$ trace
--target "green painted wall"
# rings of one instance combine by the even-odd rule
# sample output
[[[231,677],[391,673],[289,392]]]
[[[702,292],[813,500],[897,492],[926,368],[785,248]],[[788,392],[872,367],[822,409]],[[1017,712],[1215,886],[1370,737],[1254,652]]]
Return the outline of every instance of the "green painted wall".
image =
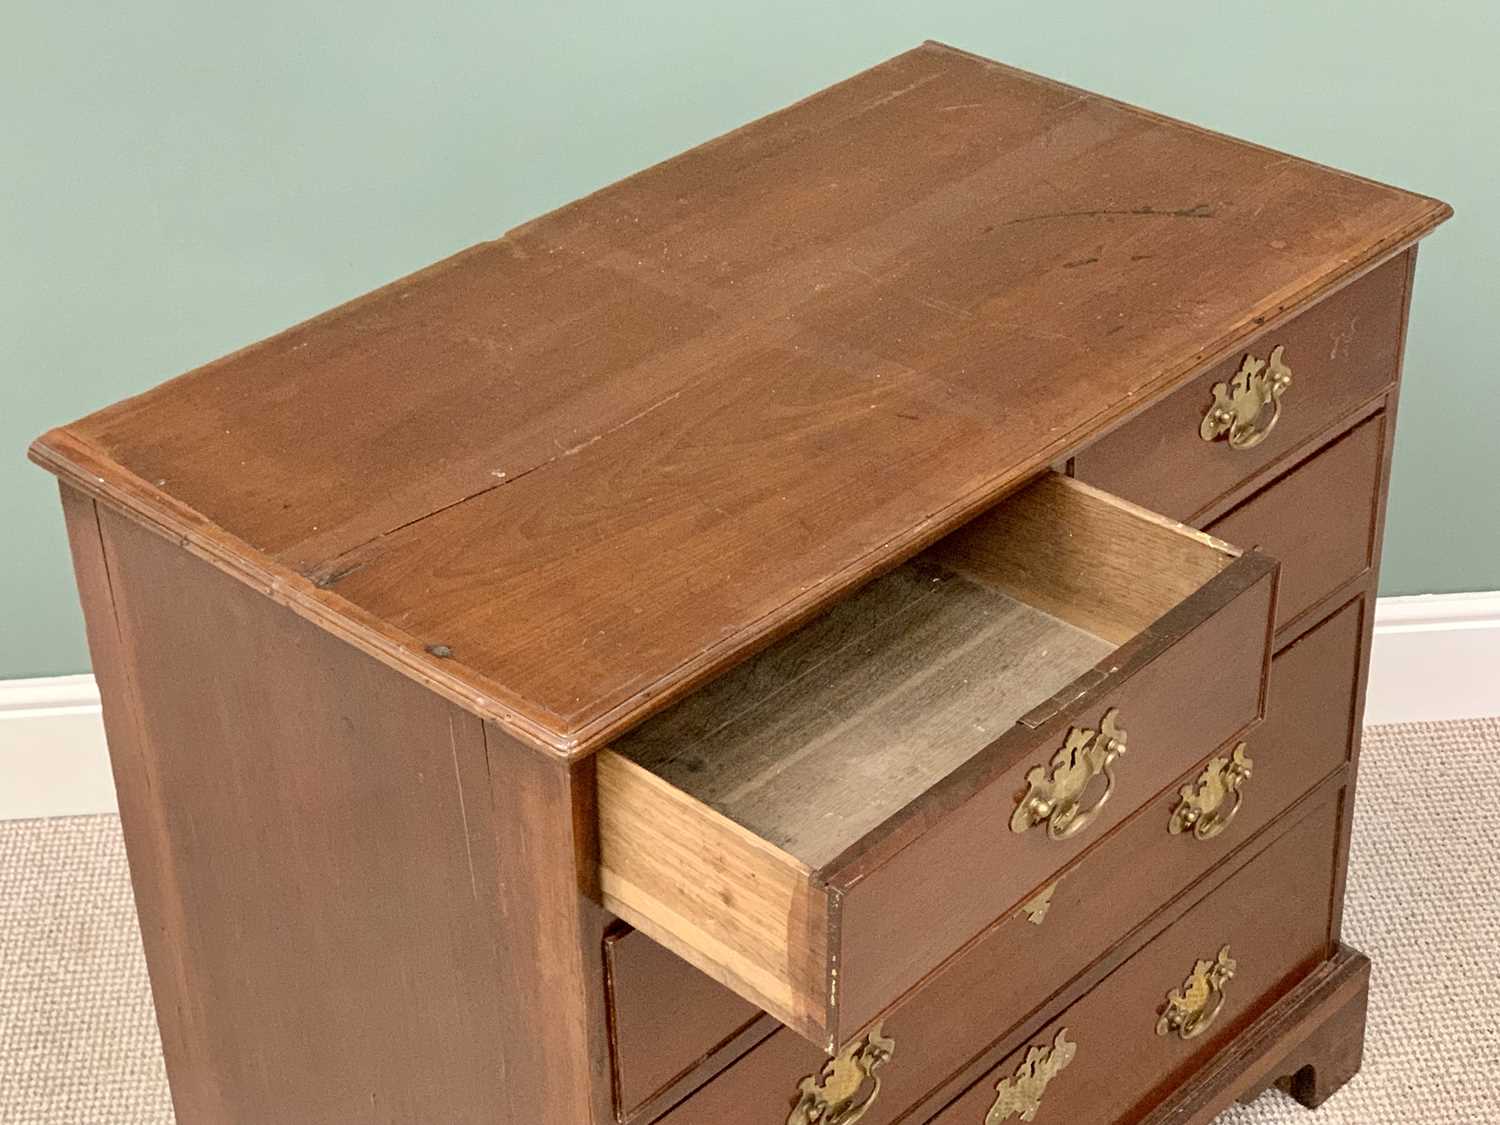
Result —
[[[1491,368],[1500,345],[1495,292],[1500,229],[1495,202],[1500,171],[1500,34],[1487,0],[1444,3],[1438,19],[1420,5],[1364,0],[1246,4],[965,2],[599,3],[260,3],[225,5],[149,0],[127,6],[12,0],[0,12],[0,545],[0,677],[67,673],[88,667],[52,480],[24,461],[25,444],[38,433],[284,327],[932,37],[1257,141],[1448,199],[1459,216],[1426,244],[1419,269],[1386,557],[1385,593],[1500,588],[1500,528],[1494,499],[1500,395]]]

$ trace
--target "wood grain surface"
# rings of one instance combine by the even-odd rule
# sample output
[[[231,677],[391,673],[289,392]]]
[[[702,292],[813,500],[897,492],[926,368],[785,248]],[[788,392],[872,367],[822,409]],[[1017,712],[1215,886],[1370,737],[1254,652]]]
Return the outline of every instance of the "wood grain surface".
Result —
[[[1070,925],[1034,927],[1018,914],[1005,919],[931,978],[884,1021],[884,1032],[897,1042],[893,1058],[881,1071],[882,1093],[861,1120],[864,1125],[925,1121],[1014,1051],[1036,1039],[1040,1029],[1064,1011],[1079,1012],[1119,974],[1149,958],[1161,966],[1180,954],[1150,952],[1168,943],[1191,944],[1235,938],[1224,926],[1245,934],[1255,928],[1254,909],[1267,902],[1308,901],[1322,908],[1289,919],[1279,936],[1265,929],[1254,939],[1259,949],[1277,946],[1274,965],[1256,965],[1227,1020],[1243,1021],[1276,997],[1261,992],[1293,963],[1320,955],[1327,922],[1326,894],[1338,808],[1338,786],[1333,782],[1237,851],[1184,894],[1146,920],[1128,910],[1132,900],[1144,906],[1165,883],[1158,873],[1124,855],[1100,860],[1130,885],[1099,905],[1092,918],[1081,901],[1072,920],[1085,919],[1082,932]],[[782,1030],[665,1117],[664,1125],[756,1125],[784,1120],[803,1076],[817,1073],[826,1061],[815,1047]],[[1138,985],[1150,973],[1138,972],[1124,1003],[1117,992],[1089,1009],[1095,1018],[1087,1028],[1101,1044],[1146,1020],[1148,1049],[1156,1042],[1150,1032],[1165,993],[1193,966],[1191,955],[1184,966],[1164,970],[1158,995]],[[982,1109],[977,1086],[959,1123],[979,1125],[994,1096],[992,1083]],[[1076,1116],[1078,1121],[1107,1121],[1116,1102],[1106,1096]],[[1142,1078],[1161,1071],[1136,1051],[1137,1043],[1119,1037],[1118,1049],[1132,1054]],[[1080,949],[1067,949],[1053,971],[1050,951],[1061,941],[1070,944],[1076,936]],[[1183,1052],[1169,1045],[1160,1052],[1175,1061]],[[1070,980],[1067,975],[1092,961],[1086,971]],[[1144,838],[1142,822],[1133,838]]]
[[[573,811],[593,787],[450,704],[133,523],[65,487],[63,497],[101,694],[127,851],[176,1115],[180,1122],[415,1121],[530,1123],[540,1119],[602,1125],[610,1117],[599,944],[607,916],[585,896],[594,870],[578,856]]]
[[[1309,818],[1222,885],[1050,1025],[1038,1031],[1023,1046],[933,1120],[933,1125],[968,1125],[981,1120],[995,1101],[997,1084],[1016,1075],[1028,1047],[1052,1045],[1059,1029],[1066,1028],[1078,1051],[1071,1064],[1048,1085],[1042,1102],[1047,1115],[1061,1121],[1132,1122],[1166,1098],[1193,1070],[1229,1043],[1325,958],[1328,928],[1327,894],[1333,876],[1337,807]],[[1168,991],[1180,988],[1198,960],[1212,960],[1226,945],[1239,966],[1225,990],[1222,1010],[1203,1036],[1190,1040],[1155,1034]]]
[[[33,458],[414,678],[540,748],[580,756],[970,517],[1051,464],[1238,350],[1251,336],[1393,255],[1448,216],[1445,205],[1195,128],[931,43],[388,287],[38,440]]]
[[[723,700],[736,691],[742,670],[751,681],[771,678],[766,664],[805,654],[815,662],[800,675],[787,668],[778,689],[729,713],[707,731],[676,731],[671,756],[649,763],[654,773],[815,869],[829,863],[867,832],[905,807],[1027,713],[1101,661],[1115,646],[996,590],[938,567],[914,562],[864,588],[855,598],[870,612],[872,628],[842,639],[842,646],[811,654],[801,643],[810,626],[721,678]],[[639,750],[664,751],[653,720],[613,749],[644,765]],[[897,606],[914,589],[920,596]]]
[[[1275,483],[1210,524],[1209,531],[1241,545],[1260,549],[1283,562],[1278,602],[1279,625],[1289,623],[1338,588],[1364,575],[1372,564],[1377,545],[1373,536],[1382,500],[1382,468],[1387,440],[1385,415],[1379,414],[1355,428]]]
[[[1379,267],[1285,324],[1252,339],[1226,361],[1084,450],[1074,460],[1074,475],[1161,513],[1182,520],[1195,520],[1227,492],[1284,459],[1299,460],[1362,404],[1372,401],[1397,379],[1415,249]],[[1282,414],[1261,443],[1246,449],[1232,449],[1225,440],[1203,442],[1198,427],[1214,399],[1212,386],[1233,378],[1246,354],[1265,360],[1276,346],[1284,347],[1284,360],[1294,372],[1294,382],[1284,395]]]
[[[1193,595],[1242,552],[1234,546],[1076,480],[1050,472],[934,546],[933,557],[1118,645],[1134,638]]]
[[[827,1040],[831,902],[808,866],[617,753],[598,754],[599,882],[603,903],[608,909],[811,1040]]]

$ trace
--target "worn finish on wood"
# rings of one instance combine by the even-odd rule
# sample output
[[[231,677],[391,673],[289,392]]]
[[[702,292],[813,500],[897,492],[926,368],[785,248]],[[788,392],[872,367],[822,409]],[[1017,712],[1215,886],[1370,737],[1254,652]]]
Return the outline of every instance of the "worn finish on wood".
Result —
[[[1350,1052],[1362,1051],[1364,1014],[1368,996],[1370,961],[1362,954],[1341,945],[1326,963],[1309,975],[1158,1108],[1141,1121],[1141,1125],[1207,1125],[1236,1100],[1250,1100],[1285,1076],[1300,1074],[1308,1063],[1323,1064],[1325,1074],[1351,1077],[1359,1062]]]
[[[373,294],[39,440],[33,456],[80,487],[110,497],[243,579],[524,739],[569,756],[584,753],[916,550],[1204,368],[1238,351],[1261,327],[1400,250],[1448,215],[1445,205],[1184,125],[932,43]]]
[[[1191,764],[1260,716],[1270,639],[1272,564],[1053,475],[1005,502],[950,550],[945,543],[732,675],[701,701],[690,700],[599,757],[600,879],[606,906],[816,1042],[833,1048]],[[1072,726],[1090,726],[1116,706],[1144,750],[1120,771],[1117,794],[1094,831],[1065,842],[1010,831],[1010,816],[1029,770],[1052,759]],[[1041,637],[1016,632],[1014,603],[984,593],[988,581],[1005,582],[1067,615],[1138,633],[1076,679],[1037,657],[1061,623]],[[942,580],[935,557],[966,566],[972,581]],[[1100,579],[1086,592],[1078,575],[1091,565]],[[981,608],[993,613],[999,633],[987,631]],[[1043,670],[1044,682],[1012,685]]]
[[[605,951],[616,1100],[622,1121],[644,1115],[679,1083],[720,1056],[742,1053],[775,1027],[760,1010],[707,977],[640,932],[623,928],[605,936]]]
[[[1416,242],[1448,208],[931,44],[236,355],[38,439],[32,457],[59,474],[99,678],[169,1073],[182,1121],[409,1120],[550,1122],[779,1120],[829,1050],[881,1020],[899,1045],[866,1125],[985,1108],[1028,1046],[1069,1020],[1082,1058],[1046,1093],[1050,1113],[1186,1122],[1280,1077],[1315,1102],[1358,1065],[1363,970],[1337,945],[1378,545]],[[1010,815],[1074,728],[1097,728],[1107,712],[1128,735],[1108,804],[1077,838],[1011,830]],[[1296,374],[1268,440],[1239,451],[1199,437],[1211,385],[1274,347]],[[1242,968],[1211,1036],[1141,1045],[1169,988],[1228,940]],[[1243,737],[1256,763],[1234,822],[1209,841],[1167,832],[1180,789]],[[1045,470],[1052,464],[1167,513],[1164,518]],[[786,1021],[779,1032],[719,981]],[[1287,1000],[1235,1034],[1302,973]],[[1021,908],[1046,885],[1046,917]],[[1233,547],[1171,521],[1208,525]]]
[[[1043,1104],[1048,1118],[1066,1121],[1129,1120],[1163,1099],[1180,1080],[1226,1045],[1325,956],[1326,897],[1334,866],[1335,818],[1331,811],[1304,823],[1201,902],[1070,1009],[1027,1040],[1027,1045],[1052,1042],[1058,1030],[1066,1026],[1078,1049],[1073,1064],[1047,1089]],[[1239,965],[1227,987],[1221,1012],[1202,1036],[1188,1041],[1154,1032],[1168,992],[1178,987],[1198,959],[1212,959],[1226,945]],[[935,1125],[968,1125],[981,1120],[996,1098],[996,1082],[1013,1075],[1026,1051],[1023,1046],[933,1120]]]
[[[1240,545],[1259,549],[1283,562],[1278,600],[1278,624],[1286,625],[1338,588],[1367,572],[1373,562],[1375,517],[1384,499],[1379,487],[1383,455],[1387,442],[1384,415],[1374,416],[1269,487],[1209,525],[1211,533]]]
[[[1031,710],[1086,672],[1115,646],[991,587],[935,565],[925,556],[870,584],[830,615],[772,647],[680,705],[693,704],[687,716],[670,710],[613,746],[615,750],[813,868],[829,863],[868,831],[910,803]],[[709,696],[721,706],[707,711],[698,697]]]
[[[1213,506],[1218,497],[1271,466],[1302,453],[1307,442],[1324,440],[1327,431],[1358,406],[1377,397],[1397,376],[1414,249],[1367,274],[1284,325],[1259,335],[1222,363],[1080,453],[1075,460],[1076,476],[1157,511],[1186,521]],[[1199,435],[1199,424],[1213,400],[1212,386],[1233,376],[1245,353],[1264,359],[1275,346],[1285,346],[1284,360],[1293,367],[1295,382],[1284,395],[1282,415],[1266,439],[1252,448],[1235,450],[1223,442],[1205,443]]]
[[[1148,925],[1125,909],[1136,879],[1153,879],[1139,864],[1115,903],[1099,902],[1101,917],[1087,923],[1082,942],[1117,941],[1107,958],[1084,974],[1083,984],[1070,983],[1062,965],[1054,976],[1036,973],[1063,930],[1035,929],[1018,914],[1006,918],[884,1020],[884,1033],[896,1041],[894,1057],[881,1069],[882,1093],[860,1125],[887,1125],[898,1120],[924,1120],[1001,1060],[1041,1036],[1036,1030],[1110,986],[1120,965],[1134,966],[1180,929],[1198,930],[1204,917],[1244,930],[1251,924],[1240,908],[1216,905],[1241,898],[1247,885],[1259,885],[1251,894],[1272,899],[1268,882],[1297,901],[1318,896],[1311,884],[1327,880],[1337,808],[1333,792],[1324,792],[1306,809],[1217,871]],[[826,1061],[814,1047],[782,1031],[665,1118],[664,1125],[758,1125],[783,1121],[800,1079]],[[1120,1021],[1141,1017],[1152,1045],[1157,1005],[1173,981],[1164,977],[1157,997],[1154,978],[1138,1003],[1116,1001],[1117,1013],[1102,1018],[1105,1041]],[[1321,927],[1307,919],[1291,925],[1277,957],[1321,956]],[[1263,962],[1247,980],[1239,1011],[1252,1013],[1265,1005],[1256,982],[1276,979]],[[985,1109],[961,1120],[967,1125],[983,1121]],[[1082,956],[1084,965],[1098,954]]]
[[[64,499],[104,706],[125,835],[177,1115],[184,1122],[315,1120],[531,1122],[542,1105],[579,1122],[591,1120],[592,1015],[578,917],[572,831],[543,778],[524,775],[545,765],[534,754],[487,739],[481,722],[132,523],[65,488]],[[547,836],[562,840],[568,867],[550,861]],[[511,833],[529,822],[531,838],[523,861]],[[549,1021],[533,1027],[532,1010],[545,999]]]

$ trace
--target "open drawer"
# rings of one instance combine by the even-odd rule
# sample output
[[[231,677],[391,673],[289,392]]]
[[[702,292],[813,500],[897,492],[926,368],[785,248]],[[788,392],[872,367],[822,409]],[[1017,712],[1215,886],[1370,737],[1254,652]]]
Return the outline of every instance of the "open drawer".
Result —
[[[600,887],[609,909],[829,1051],[862,1029],[993,921],[1013,909],[1192,765],[1263,715],[1277,565],[1060,475],[1048,475],[620,740],[598,757]]]

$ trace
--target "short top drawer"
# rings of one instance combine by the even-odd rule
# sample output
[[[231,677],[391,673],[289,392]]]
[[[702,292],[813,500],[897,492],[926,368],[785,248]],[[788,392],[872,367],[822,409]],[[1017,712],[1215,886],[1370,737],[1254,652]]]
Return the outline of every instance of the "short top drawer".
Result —
[[[880,1015],[958,949],[1195,763],[1262,715],[1276,565],[1053,473],[627,737],[598,758],[600,883],[606,907],[828,1050]]]
[[[1303,443],[1319,435],[1391,384],[1397,374],[1411,251],[1383,265],[1270,333],[1077,455],[1073,468],[1076,476],[1165,515],[1185,520]],[[1235,443],[1222,431],[1205,441],[1204,417],[1219,401],[1214,389],[1222,383],[1233,398],[1235,378],[1245,363],[1266,365],[1258,374],[1263,378],[1271,374],[1273,351],[1292,376],[1280,397],[1246,422]],[[1248,386],[1239,400],[1254,406],[1255,388]]]

